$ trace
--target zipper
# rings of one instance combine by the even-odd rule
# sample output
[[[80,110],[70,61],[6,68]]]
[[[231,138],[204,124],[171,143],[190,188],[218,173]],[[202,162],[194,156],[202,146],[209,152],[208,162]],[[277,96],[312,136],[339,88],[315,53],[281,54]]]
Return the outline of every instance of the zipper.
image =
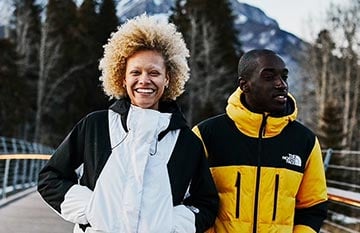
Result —
[[[254,213],[253,232],[254,233],[258,232],[257,231],[258,208],[259,196],[260,177],[261,173],[261,163],[262,145],[262,141],[263,137],[265,134],[266,121],[268,116],[263,113],[263,117],[259,131],[258,138],[258,144],[257,163],[256,183],[255,194],[254,209]]]
[[[273,214],[272,221],[275,221],[276,217],[277,207],[278,196],[279,180],[279,174],[276,174],[275,181],[274,199],[274,203]]]
[[[240,192],[241,176],[240,172],[237,172],[237,178],[235,183],[236,191],[236,202],[235,211],[235,215],[237,219],[240,217]]]

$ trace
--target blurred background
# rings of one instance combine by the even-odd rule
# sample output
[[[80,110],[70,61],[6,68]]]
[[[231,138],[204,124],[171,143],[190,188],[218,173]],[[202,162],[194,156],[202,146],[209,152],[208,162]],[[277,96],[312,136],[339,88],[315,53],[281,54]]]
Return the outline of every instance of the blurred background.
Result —
[[[360,150],[360,116],[359,89],[360,85],[359,70],[359,54],[360,0],[341,1],[341,4],[329,3],[314,11],[317,15],[304,14],[302,21],[303,39],[299,28],[294,26],[297,35],[282,29],[276,20],[266,15],[262,9],[236,0],[132,0],[86,0],[82,1],[62,0],[2,0],[0,4],[0,136],[19,138],[52,146],[57,146],[74,124],[82,117],[91,111],[106,108],[112,102],[103,95],[99,80],[98,62],[103,53],[103,47],[112,32],[127,19],[146,12],[151,15],[157,15],[160,19],[173,21],[183,34],[191,53],[190,59],[191,77],[180,100],[181,105],[190,126],[205,118],[224,111],[228,96],[237,87],[237,62],[243,52],[255,48],[270,48],[282,56],[290,69],[289,80],[290,91],[297,99],[299,111],[299,119],[318,135],[324,148]],[[265,6],[267,11],[280,16],[274,9],[289,14],[297,11],[298,6],[286,6],[286,1],[277,1],[273,8]],[[282,22],[299,20],[299,15],[294,14],[294,18],[280,18]]]
[[[330,211],[322,232],[360,232],[360,126],[360,62],[360,0],[308,1],[216,0],[8,0],[0,0],[0,177],[2,200],[8,203],[8,196],[36,185],[38,171],[52,152],[77,122],[91,111],[105,109],[113,102],[104,95],[99,80],[98,63],[103,54],[103,46],[114,30],[128,19],[144,13],[175,23],[183,34],[191,55],[189,61],[191,77],[186,86],[186,92],[178,99],[190,127],[206,118],[225,111],[227,98],[237,87],[237,62],[243,53],[253,48],[268,48],[280,54],[289,68],[289,89],[297,100],[299,112],[298,119],[313,130],[319,138],[323,149],[330,202]],[[24,208],[9,205],[9,211],[2,207],[3,216],[13,216],[14,223],[8,227],[23,226],[27,233],[33,224],[15,224],[21,220],[28,220],[29,216],[19,218],[19,213],[8,214],[15,210]],[[39,205],[28,198],[23,200]],[[2,225],[10,221],[6,218]],[[41,209],[35,213],[44,213]]]

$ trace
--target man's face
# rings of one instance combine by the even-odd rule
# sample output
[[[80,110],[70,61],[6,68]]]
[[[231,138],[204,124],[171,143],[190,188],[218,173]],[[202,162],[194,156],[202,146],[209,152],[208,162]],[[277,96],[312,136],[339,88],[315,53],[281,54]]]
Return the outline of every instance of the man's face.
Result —
[[[250,77],[246,80],[240,82],[240,86],[244,92],[246,101],[251,111],[261,113],[265,112],[272,113],[282,112],[285,108],[287,100],[288,87],[287,80],[288,71],[285,66],[285,64],[281,58],[275,55],[263,55],[257,59],[258,66]]]

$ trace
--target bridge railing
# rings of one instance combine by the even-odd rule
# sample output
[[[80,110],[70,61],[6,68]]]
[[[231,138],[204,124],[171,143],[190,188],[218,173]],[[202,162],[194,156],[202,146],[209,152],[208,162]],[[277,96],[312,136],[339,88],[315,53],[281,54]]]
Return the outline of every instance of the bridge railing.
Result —
[[[328,187],[329,205],[329,213],[321,232],[324,233],[336,233],[340,232],[355,233],[360,233],[360,151],[340,151],[328,149],[323,151],[324,155],[324,162]],[[11,138],[0,137],[0,199],[4,199],[8,196],[19,191],[36,185],[38,173],[50,157],[54,150],[48,147],[34,143],[30,143],[23,140]]]
[[[323,233],[360,233],[360,179],[359,181],[360,173],[360,151],[335,150],[329,149],[324,151],[324,163],[326,171],[326,176],[328,188],[329,207],[328,216],[322,229]]]
[[[0,199],[5,199],[6,197],[19,191],[36,185],[37,180],[37,176],[40,170],[53,151],[53,149],[36,143],[31,143],[26,141],[13,138],[0,137]]]

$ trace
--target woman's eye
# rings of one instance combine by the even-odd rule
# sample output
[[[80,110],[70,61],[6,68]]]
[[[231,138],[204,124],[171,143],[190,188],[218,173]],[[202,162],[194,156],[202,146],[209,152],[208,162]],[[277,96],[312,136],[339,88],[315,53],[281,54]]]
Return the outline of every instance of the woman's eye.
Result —
[[[150,71],[150,75],[154,77],[159,75],[159,72],[155,71],[151,72]]]
[[[141,73],[139,71],[133,70],[135,71],[131,71],[130,74],[133,75],[139,75]]]

